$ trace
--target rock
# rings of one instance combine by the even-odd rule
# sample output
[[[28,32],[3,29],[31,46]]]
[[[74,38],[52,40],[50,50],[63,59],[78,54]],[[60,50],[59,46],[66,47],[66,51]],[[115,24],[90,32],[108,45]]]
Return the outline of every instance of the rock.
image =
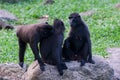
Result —
[[[0,64],[0,80],[20,80],[21,78],[21,77],[25,71],[17,64],[11,63],[6,63],[4,64]]]
[[[108,61],[110,65],[114,70],[115,77],[119,80],[120,80],[120,48],[108,48],[107,51],[109,54],[108,59],[107,57],[107,61]]]
[[[0,10],[0,19],[9,20],[7,21],[12,21],[17,20],[17,17],[11,13],[5,10]]]
[[[118,3],[115,5],[115,9],[116,8],[120,9],[120,3]]]
[[[55,66],[47,65],[46,63],[45,70],[43,73],[40,69],[37,61],[33,62],[29,67],[27,71],[27,73],[26,71],[24,75],[23,75],[21,80],[115,80],[113,79],[114,77],[114,72],[113,70],[105,60],[105,59],[99,56],[94,56],[93,58],[96,62],[96,64],[94,64],[86,63],[85,66],[81,67],[80,68],[80,63],[76,61],[67,62],[68,70],[64,70],[64,72],[63,76],[60,76]]]
[[[15,28],[13,26],[9,24],[4,21],[0,20],[0,30],[3,29],[8,29],[6,30],[11,29],[11,30]]]
[[[0,80],[9,80],[5,78],[4,78],[0,78]]]
[[[92,16],[95,12],[95,10],[88,10],[90,11],[82,12],[79,14],[82,16]]]
[[[41,16],[38,20],[38,23],[46,23],[48,21],[49,17],[49,15],[45,15]]]

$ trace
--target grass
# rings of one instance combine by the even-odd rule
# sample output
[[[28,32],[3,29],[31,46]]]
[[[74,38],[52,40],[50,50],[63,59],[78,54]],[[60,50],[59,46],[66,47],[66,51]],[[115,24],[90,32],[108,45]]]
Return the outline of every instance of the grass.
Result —
[[[68,15],[73,12],[83,12],[89,10],[95,10],[96,12],[91,16],[84,16],[82,17],[89,27],[91,35],[92,45],[92,53],[95,54],[100,55],[104,57],[107,56],[106,48],[113,47],[120,47],[120,20],[119,22],[120,16],[120,10],[115,8],[114,5],[120,1],[118,0],[100,0],[102,1],[96,0],[82,0],[78,1],[72,0],[55,0],[55,3],[51,5],[43,5],[43,1],[41,0],[27,0],[17,3],[13,4],[5,3],[0,2],[0,9],[4,9],[9,11],[17,16],[19,20],[14,22],[12,22],[12,24],[17,25],[24,24],[28,24],[37,23],[39,17],[43,15],[49,15],[50,18],[48,22],[52,24],[54,18],[58,18],[63,20],[65,24],[66,28],[65,35],[65,39],[70,29],[68,21]],[[18,44],[15,32],[13,29],[13,31],[9,30],[10,31],[2,30],[0,32],[0,63],[9,62],[13,62],[17,63],[18,61]],[[30,63],[33,59],[34,61],[33,55],[30,48],[28,48],[25,55],[25,59],[26,63]]]

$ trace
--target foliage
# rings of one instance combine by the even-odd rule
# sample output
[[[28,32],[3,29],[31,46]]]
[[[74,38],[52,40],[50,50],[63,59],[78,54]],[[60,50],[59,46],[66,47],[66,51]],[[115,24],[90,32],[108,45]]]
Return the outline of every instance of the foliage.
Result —
[[[78,0],[55,0],[55,3],[51,5],[43,5],[44,1],[40,0],[22,0],[17,3],[13,4],[0,2],[0,9],[5,9],[11,12],[17,16],[19,20],[15,22],[11,22],[15,25],[26,24],[38,23],[38,18],[42,16],[43,15],[49,15],[49,23],[52,24],[54,18],[59,18],[63,20],[66,26],[65,37],[67,37],[67,35],[70,29],[68,21],[68,15],[73,12],[84,12],[90,10],[95,10],[95,13],[91,16],[84,16],[82,17],[87,24],[88,24],[91,34],[92,46],[92,50],[93,54],[101,55],[105,57],[106,55],[107,57],[106,48],[113,47],[120,47],[120,24],[119,17],[120,19],[120,14],[119,12],[120,10],[115,8],[114,5],[120,1],[118,0]],[[14,31],[8,30],[10,31],[3,30],[1,31],[0,32],[0,63],[5,62],[18,62],[18,45],[17,38],[15,33],[15,29]],[[32,51],[28,48],[25,55],[25,60],[29,63],[33,60],[34,60],[33,56]]]

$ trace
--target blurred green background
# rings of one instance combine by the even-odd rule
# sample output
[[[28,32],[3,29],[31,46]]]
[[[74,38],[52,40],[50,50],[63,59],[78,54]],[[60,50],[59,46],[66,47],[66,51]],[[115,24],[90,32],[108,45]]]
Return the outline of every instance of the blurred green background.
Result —
[[[0,9],[4,9],[14,14],[18,19],[18,21],[12,22],[9,23],[16,25],[37,23],[39,18],[40,17],[44,15],[49,15],[49,19],[48,21],[51,25],[55,17],[63,20],[65,24],[66,28],[65,35],[65,39],[70,29],[68,21],[68,17],[70,13],[75,12],[82,13],[80,12],[85,12],[90,10],[94,10],[96,12],[91,16],[82,16],[83,19],[89,27],[91,35],[92,45],[92,53],[98,55],[102,55],[100,56],[106,57],[107,55],[106,49],[112,47],[120,47],[120,9],[116,8],[115,7],[116,4],[120,2],[119,0],[55,0],[55,3],[47,5],[44,5],[44,0],[22,0],[18,2],[13,4],[5,2],[0,2]],[[0,33],[0,63],[9,62],[13,62],[18,63],[18,45],[17,38],[15,32],[15,30],[8,30],[10,31],[5,30],[1,30]],[[28,45],[28,48],[25,55],[25,61],[26,63],[30,63],[34,60],[33,55],[31,50]]]

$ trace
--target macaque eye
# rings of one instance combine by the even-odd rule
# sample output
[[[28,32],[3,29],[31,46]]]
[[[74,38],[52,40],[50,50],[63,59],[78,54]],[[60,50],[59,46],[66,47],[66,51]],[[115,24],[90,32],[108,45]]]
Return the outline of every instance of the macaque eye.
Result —
[[[72,17],[69,17],[69,19],[72,19]]]
[[[75,18],[80,18],[80,16],[76,16]]]

